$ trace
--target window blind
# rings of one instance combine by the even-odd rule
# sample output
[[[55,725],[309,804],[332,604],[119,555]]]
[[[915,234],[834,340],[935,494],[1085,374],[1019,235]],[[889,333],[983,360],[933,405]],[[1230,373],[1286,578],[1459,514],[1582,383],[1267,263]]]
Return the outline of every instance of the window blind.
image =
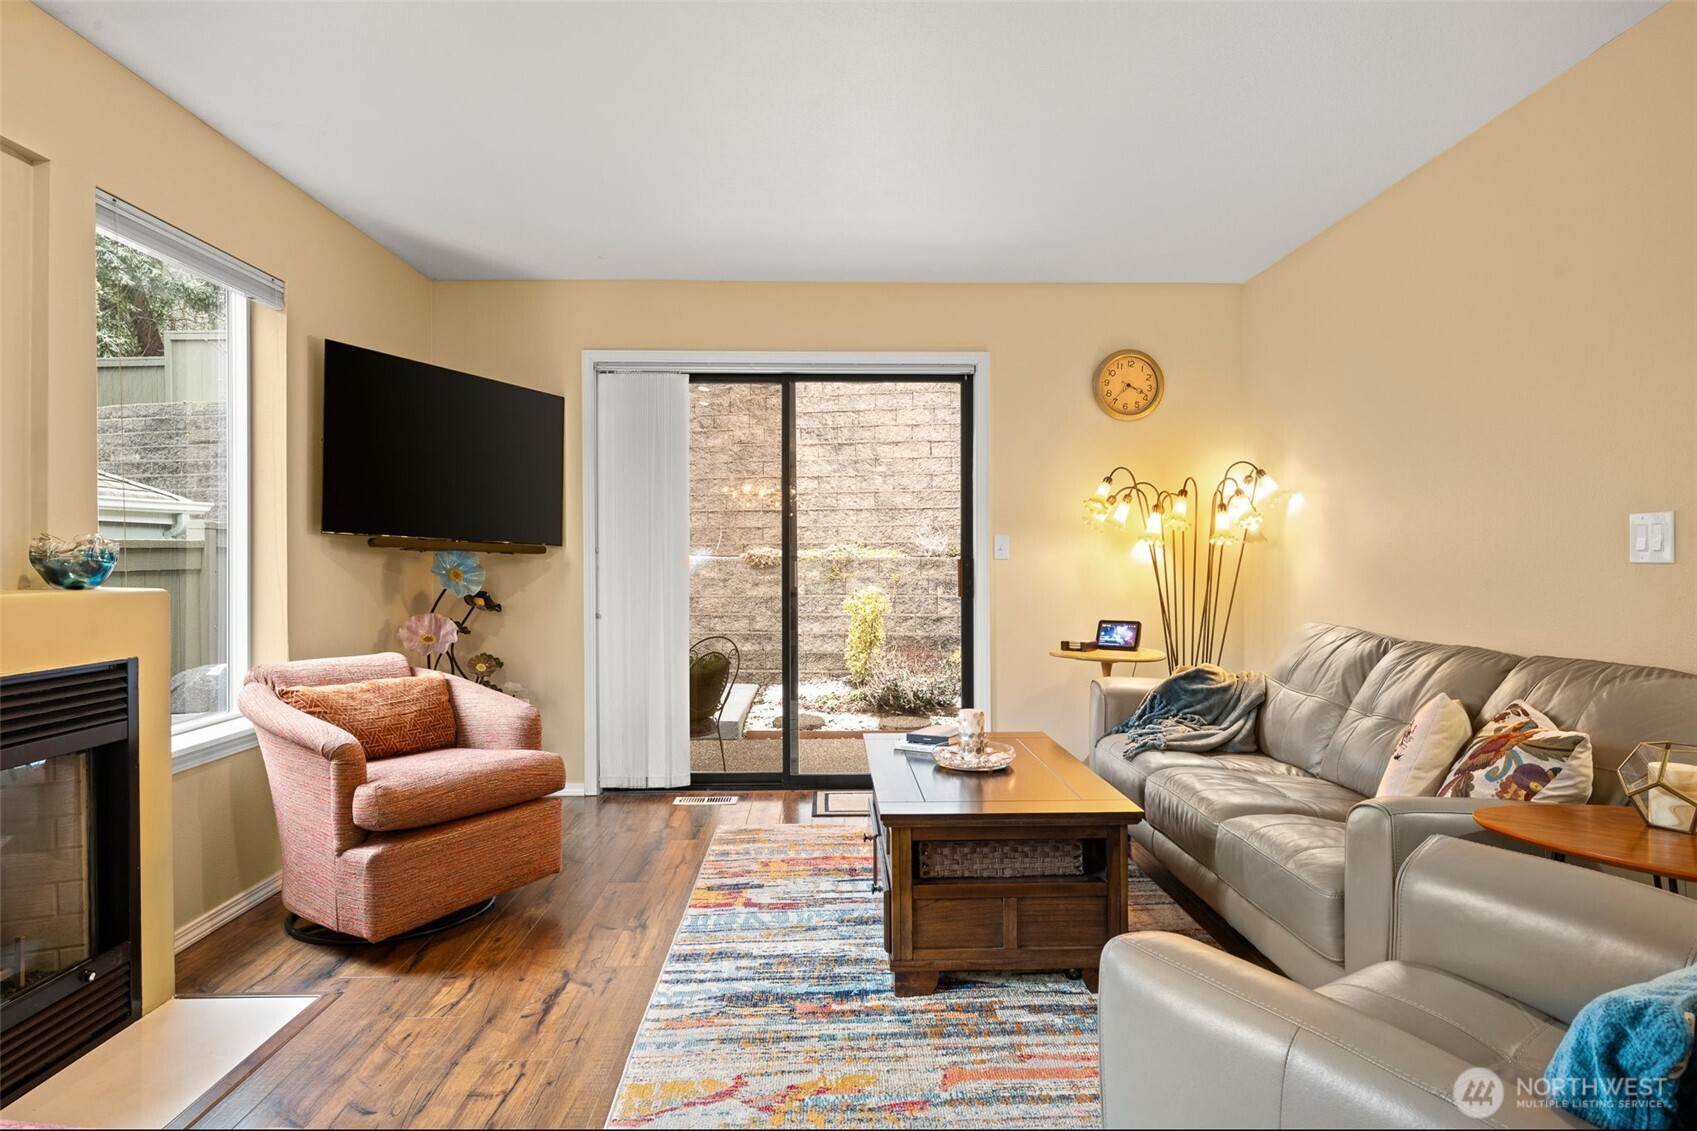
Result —
[[[220,284],[272,309],[282,310],[284,306],[284,282],[267,273],[102,190],[96,190],[96,225],[108,234],[176,264],[207,279]]]
[[[596,678],[599,785],[605,788],[682,788],[690,783],[688,656],[689,643],[689,378],[685,373],[627,372],[600,379],[597,385],[596,482],[597,632]]]

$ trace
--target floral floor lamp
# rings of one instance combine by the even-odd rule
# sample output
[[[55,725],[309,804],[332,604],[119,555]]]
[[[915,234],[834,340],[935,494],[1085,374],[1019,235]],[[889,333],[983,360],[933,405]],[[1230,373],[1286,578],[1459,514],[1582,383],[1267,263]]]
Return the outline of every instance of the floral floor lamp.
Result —
[[[1132,548],[1133,559],[1150,564],[1155,578],[1169,671],[1201,664],[1218,664],[1223,655],[1247,545],[1264,541],[1262,508],[1275,499],[1289,496],[1265,469],[1242,459],[1231,464],[1210,493],[1204,494],[1194,477],[1187,478],[1176,491],[1159,488],[1122,465],[1107,473],[1085,504],[1085,519],[1097,528],[1129,528],[1135,513],[1139,535]]]

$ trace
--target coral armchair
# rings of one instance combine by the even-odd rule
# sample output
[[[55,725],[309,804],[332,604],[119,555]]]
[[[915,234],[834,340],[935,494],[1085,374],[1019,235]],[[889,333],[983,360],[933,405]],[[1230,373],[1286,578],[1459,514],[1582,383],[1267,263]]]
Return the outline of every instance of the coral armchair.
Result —
[[[329,931],[375,943],[416,929],[463,909],[482,909],[495,895],[558,872],[562,864],[561,800],[555,794],[565,783],[561,757],[541,750],[541,718],[535,707],[502,693],[453,676],[413,668],[397,653],[262,665],[248,672],[238,701],[242,713],[254,724],[270,782],[283,856],[282,900],[289,913]],[[322,687],[426,674],[447,680],[455,739],[443,748],[372,758],[350,731],[284,702],[286,689]]]

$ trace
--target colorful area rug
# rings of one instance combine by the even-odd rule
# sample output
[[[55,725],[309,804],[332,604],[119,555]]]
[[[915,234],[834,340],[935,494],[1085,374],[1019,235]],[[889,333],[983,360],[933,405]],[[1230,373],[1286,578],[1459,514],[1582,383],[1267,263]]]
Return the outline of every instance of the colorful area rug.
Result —
[[[967,1127],[1062,1128],[1098,1126],[1096,997],[1063,975],[947,975],[934,996],[896,998],[882,945],[882,898],[870,890],[870,847],[856,827],[794,825],[720,830],[712,843],[634,1044],[609,1116],[609,1127]],[[1132,874],[1132,929],[1174,930],[1211,942],[1205,932],[1146,876]]]

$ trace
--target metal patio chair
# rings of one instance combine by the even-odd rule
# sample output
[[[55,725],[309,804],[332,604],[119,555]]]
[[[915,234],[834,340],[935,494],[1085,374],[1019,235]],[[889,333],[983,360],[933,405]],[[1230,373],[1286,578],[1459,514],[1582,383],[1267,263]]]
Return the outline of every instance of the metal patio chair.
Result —
[[[740,649],[732,639],[722,634],[700,639],[690,647],[690,741],[711,736],[718,743],[723,771],[728,771],[728,762],[722,730],[721,717],[740,673]],[[711,681],[721,675],[724,681],[715,693]],[[711,658],[716,658],[721,662],[715,664]]]

